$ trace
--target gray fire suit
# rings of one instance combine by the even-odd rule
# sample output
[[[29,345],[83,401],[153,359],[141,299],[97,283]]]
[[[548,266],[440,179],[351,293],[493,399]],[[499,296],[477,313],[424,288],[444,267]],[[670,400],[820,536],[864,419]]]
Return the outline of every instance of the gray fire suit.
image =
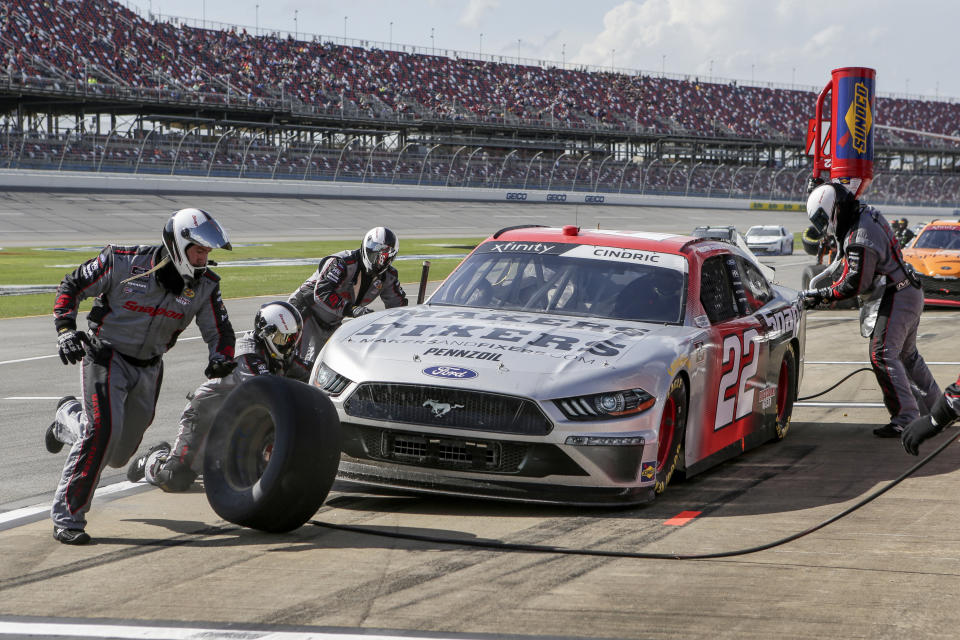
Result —
[[[165,256],[161,246],[106,246],[98,256],[86,262],[64,278],[58,289],[54,310],[56,329],[75,329],[78,306],[82,299],[97,296],[87,317],[92,343],[82,361],[82,409],[58,411],[53,435],[71,445],[50,513],[55,526],[71,529],[84,529],[88,510],[104,465],[123,467],[138,448],[144,432],[152,422],[163,373],[162,355],[174,346],[180,333],[195,319],[211,355],[233,358],[235,335],[220,295],[219,277],[209,270],[188,286],[170,263],[152,274],[123,283],[127,278],[148,272]]]
[[[877,286],[882,286],[876,323],[871,336],[870,349],[871,364],[882,391],[884,403],[891,416],[891,423],[903,427],[919,416],[920,412],[927,413],[940,395],[940,389],[916,346],[916,334],[923,306],[923,294],[916,277],[904,262],[899,243],[892,229],[880,213],[872,207],[860,203],[859,217],[841,240],[842,270],[835,282],[820,292],[824,301],[841,300],[865,293]],[[877,280],[880,276],[886,277],[882,284]]]
[[[310,371],[306,363],[294,353],[285,363],[270,357],[265,349],[257,341],[251,332],[239,337],[236,347],[237,368],[227,376],[206,381],[187,397],[189,401],[181,415],[179,432],[170,454],[155,476],[153,483],[167,491],[185,491],[197,476],[202,473],[204,444],[213,422],[226,397],[237,387],[247,380],[256,376],[273,374],[307,382]]]
[[[352,315],[355,308],[364,307],[380,297],[387,309],[409,304],[406,295],[399,283],[396,269],[389,265],[381,274],[368,274],[362,265],[360,249],[343,251],[322,259],[313,275],[309,278],[289,297],[288,302],[298,309],[304,320],[303,338],[299,350],[299,356],[311,365],[328,338],[341,324],[344,317]]]

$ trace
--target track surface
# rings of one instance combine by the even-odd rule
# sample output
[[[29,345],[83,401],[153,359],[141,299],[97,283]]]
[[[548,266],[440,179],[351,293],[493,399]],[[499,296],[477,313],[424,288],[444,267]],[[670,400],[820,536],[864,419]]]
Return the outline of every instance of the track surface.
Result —
[[[542,637],[710,638],[914,638],[951,636],[960,625],[959,447],[951,447],[919,473],[863,509],[825,529],[790,544],[747,556],[713,561],[636,560],[506,552],[358,535],[308,525],[286,536],[270,536],[219,521],[200,491],[177,496],[150,489],[124,490],[122,470],[107,469],[89,519],[95,545],[74,549],[54,542],[45,514],[30,515],[27,506],[48,504],[64,458],[45,453],[41,436],[59,396],[77,392],[77,369],[59,364],[49,317],[0,320],[4,340],[0,350],[0,633],[37,631],[41,622],[67,622],[67,627],[47,628],[47,635],[123,636],[89,629],[84,622],[114,623],[141,637],[184,637],[183,627],[247,630],[323,633],[389,633],[420,637],[507,634]],[[622,510],[586,510],[367,492],[360,486],[338,482],[316,520],[453,538],[614,550],[689,553],[724,551],[768,542],[823,521],[901,473],[914,462],[895,441],[874,439],[869,430],[887,420],[883,408],[798,406],[786,441],[764,446],[670,489],[652,505]],[[97,199],[66,206],[66,196],[11,194],[0,200],[0,237],[5,244],[16,229],[18,244],[102,243],[106,240],[156,242],[154,230],[172,209],[197,204],[224,218],[238,242],[304,236],[311,224],[319,237],[357,237],[374,224],[390,224],[402,235],[484,235],[498,227],[520,223],[573,224],[574,207],[525,206],[522,210],[488,205],[256,200],[212,203],[151,197],[124,206],[149,207],[150,215],[121,213],[122,206]],[[859,337],[854,313],[824,311],[809,317],[806,373],[800,396],[822,390],[865,361],[867,342]],[[156,420],[143,445],[174,437],[184,394],[200,383],[205,350],[194,329],[165,359],[166,372]],[[744,229],[762,214],[612,208],[585,210],[605,227],[665,230],[728,222]],[[960,312],[930,312],[922,318],[920,348],[928,361],[957,363]],[[880,403],[873,375],[861,374],[817,401]],[[783,283],[796,287],[806,255],[771,258]],[[237,329],[247,329],[261,298],[227,301]],[[960,364],[933,365],[941,385],[954,380]],[[771,214],[792,229],[804,227],[802,214]],[[683,510],[702,513],[682,526],[664,524]],[[581,225],[594,227],[597,222],[580,207]],[[27,217],[9,212],[29,209],[47,213]],[[55,235],[53,223],[77,232]]]

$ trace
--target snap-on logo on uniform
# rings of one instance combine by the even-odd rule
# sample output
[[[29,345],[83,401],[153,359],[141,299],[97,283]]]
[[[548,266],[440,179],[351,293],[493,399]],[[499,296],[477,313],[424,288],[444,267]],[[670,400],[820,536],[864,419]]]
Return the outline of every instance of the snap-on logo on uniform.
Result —
[[[122,306],[127,310],[140,313],[145,313],[151,316],[163,316],[174,319],[181,319],[185,316],[182,312],[178,312],[161,307],[145,306],[141,306],[135,301],[129,300]]]

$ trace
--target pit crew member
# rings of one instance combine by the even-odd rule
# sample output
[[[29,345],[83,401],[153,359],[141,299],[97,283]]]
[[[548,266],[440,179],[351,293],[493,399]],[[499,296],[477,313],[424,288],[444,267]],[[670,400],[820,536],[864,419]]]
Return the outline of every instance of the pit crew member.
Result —
[[[929,416],[923,416],[910,423],[903,431],[901,435],[901,441],[906,451],[915,456],[919,454],[919,445],[926,440],[940,432],[960,417],[960,376],[957,381],[947,387],[944,393],[935,403],[932,408]]]
[[[890,423],[872,431],[879,437],[899,437],[902,430],[922,413],[928,413],[940,390],[916,346],[916,335],[923,304],[923,295],[918,278],[903,260],[899,243],[890,226],[877,210],[859,202],[842,184],[828,183],[816,187],[810,194],[807,204],[808,217],[819,230],[837,238],[842,270],[831,285],[802,291],[806,308],[871,292],[880,297],[876,321],[870,337],[870,360],[890,416]],[[882,285],[878,276],[886,276]],[[911,389],[916,386],[916,397]]]
[[[181,415],[179,432],[173,447],[165,442],[159,443],[131,462],[127,471],[127,480],[136,482],[146,477],[148,482],[168,492],[185,492],[202,471],[204,445],[217,413],[228,395],[244,381],[259,375],[280,375],[306,382],[309,376],[309,369],[304,361],[295,354],[302,335],[302,321],[299,312],[287,302],[278,301],[263,304],[255,315],[253,331],[243,335],[237,340],[235,360],[238,366],[228,375],[206,381],[187,397],[189,401]]]
[[[86,516],[104,465],[122,468],[138,448],[144,432],[153,420],[163,372],[163,354],[175,345],[179,334],[195,320],[208,347],[209,362],[204,373],[210,378],[225,376],[237,365],[233,359],[235,336],[220,294],[219,277],[207,268],[208,256],[213,249],[232,249],[225,230],[207,212],[189,207],[174,213],[164,225],[161,245],[122,246],[108,245],[98,255],[64,277],[58,289],[54,310],[59,355],[64,364],[81,363],[82,398],[68,396],[60,400],[53,423],[46,430],[45,445],[52,454],[71,444],[51,509],[55,539],[65,544],[87,544],[91,537],[85,532]],[[76,317],[81,299],[97,296],[87,318],[90,334],[77,330]]]
[[[328,338],[341,324],[344,317],[357,317],[373,311],[367,306],[379,297],[383,300],[385,307],[390,308],[408,305],[408,298],[399,283],[397,272],[392,263],[398,252],[399,242],[397,236],[386,227],[376,227],[367,232],[359,249],[343,251],[321,259],[316,271],[287,300],[303,315],[304,325],[303,337],[299,350],[299,356],[311,365]]]

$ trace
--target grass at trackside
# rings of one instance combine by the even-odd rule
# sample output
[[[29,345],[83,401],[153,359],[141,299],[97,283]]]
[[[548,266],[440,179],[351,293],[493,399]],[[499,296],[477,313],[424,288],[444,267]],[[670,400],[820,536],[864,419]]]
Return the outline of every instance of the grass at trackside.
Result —
[[[97,255],[101,246],[68,251],[33,248],[9,248],[0,250],[0,285],[35,284],[58,284],[64,275],[86,260]],[[221,288],[225,298],[275,295],[284,299],[311,274],[314,266],[298,266],[214,267],[222,279]],[[214,251],[211,257],[222,263],[255,259],[308,258],[317,260],[334,252],[357,247],[359,242],[352,240],[313,242],[279,242],[236,246],[232,252]],[[420,239],[401,238],[400,257],[413,255],[466,254],[484,238]],[[52,314],[54,293],[0,297],[0,318]],[[422,260],[398,260],[394,262],[402,283],[419,283]],[[459,258],[446,259],[431,259],[430,280],[442,280],[460,262]],[[81,304],[81,312],[89,309],[91,300]],[[417,291],[407,290],[408,297],[415,298]]]

